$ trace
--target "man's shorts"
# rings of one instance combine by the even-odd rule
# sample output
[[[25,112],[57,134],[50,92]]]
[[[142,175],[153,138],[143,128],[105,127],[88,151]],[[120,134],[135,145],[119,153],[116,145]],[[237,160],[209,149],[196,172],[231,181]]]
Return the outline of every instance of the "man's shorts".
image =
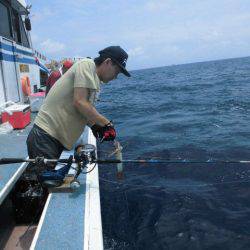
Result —
[[[34,159],[37,157],[43,157],[49,159],[58,159],[65,148],[64,147],[58,140],[54,138],[45,131],[39,127],[35,124],[34,125],[29,134],[26,141],[27,145],[28,154],[30,159]],[[45,167],[45,168],[49,169],[53,169],[55,166],[55,164],[51,164]]]

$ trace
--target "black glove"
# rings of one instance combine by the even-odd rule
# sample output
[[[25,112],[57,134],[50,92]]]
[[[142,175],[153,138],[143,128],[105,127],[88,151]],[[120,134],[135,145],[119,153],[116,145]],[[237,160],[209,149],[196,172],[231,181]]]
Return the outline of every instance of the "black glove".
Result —
[[[106,141],[112,141],[114,140],[116,136],[116,132],[112,123],[111,122],[109,123],[102,127],[102,126],[95,124],[91,127],[91,129],[93,133],[96,138],[101,140],[101,142]]]
[[[91,125],[91,129],[93,134],[97,139],[100,138],[101,138],[102,133],[103,135],[102,131],[102,127],[100,125],[94,124],[92,127]]]

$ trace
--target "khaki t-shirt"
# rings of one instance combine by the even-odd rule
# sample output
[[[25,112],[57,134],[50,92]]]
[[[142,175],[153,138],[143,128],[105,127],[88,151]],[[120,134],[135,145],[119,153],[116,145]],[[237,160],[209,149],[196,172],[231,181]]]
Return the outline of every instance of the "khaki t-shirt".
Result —
[[[100,81],[96,73],[96,67],[94,61],[91,59],[86,58],[74,64],[54,85],[51,89],[44,102],[35,120],[35,124],[41,128],[64,145],[64,147],[70,150],[83,131],[87,121],[85,117],[79,112],[73,104],[74,87],[81,87],[90,89],[90,94],[89,101],[93,104],[100,89]]]

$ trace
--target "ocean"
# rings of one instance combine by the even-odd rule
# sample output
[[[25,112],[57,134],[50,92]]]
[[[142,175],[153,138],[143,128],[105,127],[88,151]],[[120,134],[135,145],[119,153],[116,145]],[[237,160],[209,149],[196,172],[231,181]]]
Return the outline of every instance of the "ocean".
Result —
[[[131,79],[121,76],[116,80],[104,86],[97,107],[98,111],[113,121],[118,134],[117,139],[123,147],[123,159],[157,159],[185,161],[208,161],[223,160],[231,161],[250,160],[250,57],[170,66],[133,71]],[[105,249],[169,249],[174,250],[187,249],[250,249],[250,164],[227,164],[223,163],[179,164],[124,164],[124,179],[118,179],[116,165],[99,165],[102,218]],[[99,158],[106,157],[112,150],[113,146],[111,142],[98,144]]]

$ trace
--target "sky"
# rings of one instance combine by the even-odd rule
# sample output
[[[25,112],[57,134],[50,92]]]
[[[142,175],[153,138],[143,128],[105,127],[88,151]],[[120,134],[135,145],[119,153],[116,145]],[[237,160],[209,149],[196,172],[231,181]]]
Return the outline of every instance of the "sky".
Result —
[[[32,29],[31,34],[34,48],[41,52],[50,59],[60,59],[70,57],[96,57],[101,49],[111,45],[120,45],[129,55],[127,66],[129,70],[157,67],[169,65],[229,58],[250,56],[250,0],[124,0],[115,0],[111,1],[103,0],[76,0],[72,1],[62,0],[26,0],[27,4],[32,4],[30,18],[31,16]]]

